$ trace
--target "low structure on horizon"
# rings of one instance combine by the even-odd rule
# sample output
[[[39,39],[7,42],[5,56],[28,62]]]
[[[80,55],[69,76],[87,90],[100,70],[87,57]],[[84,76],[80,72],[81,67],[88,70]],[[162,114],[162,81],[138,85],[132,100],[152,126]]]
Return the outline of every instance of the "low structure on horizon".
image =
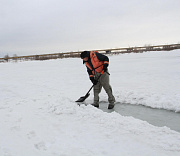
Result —
[[[169,45],[163,45],[151,46],[137,47],[119,48],[113,49],[95,50],[90,50],[93,51],[97,51],[104,54],[112,54],[129,53],[138,53],[150,51],[168,51],[178,49],[180,49],[180,44],[171,44]],[[80,53],[83,51],[79,51],[77,52],[73,52],[59,53],[47,54],[35,55],[23,56],[19,56],[9,57],[7,54],[4,58],[0,58],[0,62],[18,61],[20,60],[24,61],[33,60],[47,60],[51,59],[66,58],[71,58],[76,57],[74,58],[80,57]]]

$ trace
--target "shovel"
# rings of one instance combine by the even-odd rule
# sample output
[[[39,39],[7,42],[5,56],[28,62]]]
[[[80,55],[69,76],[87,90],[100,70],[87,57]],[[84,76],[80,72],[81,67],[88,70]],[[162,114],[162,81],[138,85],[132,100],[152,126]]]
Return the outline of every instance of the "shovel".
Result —
[[[74,102],[82,102],[89,97],[90,93],[89,93],[91,90],[95,85],[93,84],[92,86],[86,94],[86,95],[81,97],[76,101]],[[103,70],[97,79],[98,81],[99,79],[104,72],[104,70]]]

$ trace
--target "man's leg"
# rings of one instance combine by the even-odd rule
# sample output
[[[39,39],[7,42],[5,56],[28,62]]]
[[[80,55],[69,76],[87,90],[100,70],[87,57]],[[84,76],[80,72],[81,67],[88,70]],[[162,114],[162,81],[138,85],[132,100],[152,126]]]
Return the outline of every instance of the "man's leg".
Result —
[[[109,106],[108,108],[111,109],[114,107],[115,98],[114,98],[111,85],[109,83],[109,74],[105,73],[104,73],[101,78],[101,83],[106,92],[108,96]]]
[[[94,104],[92,104],[96,107],[99,107],[99,93],[101,92],[102,86],[99,82],[94,86]]]

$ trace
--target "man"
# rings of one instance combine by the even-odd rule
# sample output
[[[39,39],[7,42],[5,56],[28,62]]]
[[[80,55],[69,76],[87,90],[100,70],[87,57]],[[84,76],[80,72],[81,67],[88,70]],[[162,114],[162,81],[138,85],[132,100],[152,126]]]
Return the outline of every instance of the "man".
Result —
[[[109,75],[107,67],[108,67],[109,63],[109,58],[106,56],[97,52],[98,51],[83,51],[80,56],[83,60],[83,64],[85,64],[87,68],[87,71],[89,75],[89,77],[91,81],[94,85],[94,102],[92,105],[98,108],[99,106],[99,94],[101,91],[102,87],[104,88],[108,96],[109,106],[108,104],[108,109],[113,109],[114,107],[115,98],[114,97],[112,93],[112,89],[109,83]]]

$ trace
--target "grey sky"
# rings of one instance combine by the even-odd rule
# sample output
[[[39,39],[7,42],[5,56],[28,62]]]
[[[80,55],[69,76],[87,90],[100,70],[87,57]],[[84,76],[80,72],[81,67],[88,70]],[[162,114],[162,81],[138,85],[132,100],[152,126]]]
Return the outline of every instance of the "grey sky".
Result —
[[[180,40],[180,0],[0,0],[0,56],[7,53],[10,55],[14,54],[21,55],[42,54],[46,53],[65,52],[83,50],[101,49],[134,46],[142,46],[148,44],[154,45],[161,44],[167,44],[178,43]]]

